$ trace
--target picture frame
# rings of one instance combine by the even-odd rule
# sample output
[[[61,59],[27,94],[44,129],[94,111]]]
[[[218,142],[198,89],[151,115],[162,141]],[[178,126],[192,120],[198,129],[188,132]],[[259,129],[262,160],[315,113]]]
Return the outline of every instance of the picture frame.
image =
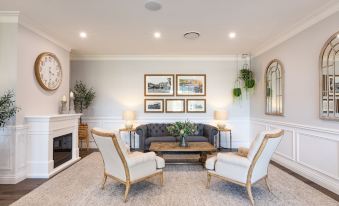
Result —
[[[176,95],[179,96],[206,96],[206,74],[177,74],[176,77]]]
[[[185,113],[185,100],[183,99],[166,99],[166,113]]]
[[[144,77],[144,96],[174,96],[174,90],[175,84],[174,79],[175,74],[145,74]]]
[[[145,99],[144,102],[144,112],[147,113],[163,113],[164,111],[164,99]]]
[[[206,113],[206,99],[187,99],[186,102],[186,112],[189,113]]]

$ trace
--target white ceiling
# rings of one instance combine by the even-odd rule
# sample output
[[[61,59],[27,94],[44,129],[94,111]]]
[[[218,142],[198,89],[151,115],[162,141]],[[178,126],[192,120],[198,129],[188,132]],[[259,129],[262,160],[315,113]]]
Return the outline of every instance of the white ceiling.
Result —
[[[162,4],[162,10],[155,12],[149,11],[144,8],[145,0],[0,0],[0,11],[20,11],[22,16],[35,24],[39,28],[59,41],[69,46],[75,54],[104,55],[223,55],[250,52],[265,44],[269,40],[278,36],[309,16],[313,15],[325,6],[335,1],[331,0],[159,0]],[[197,31],[201,33],[201,37],[197,40],[185,40],[182,35],[188,31]],[[80,40],[79,31],[85,31],[89,34],[87,40]],[[152,33],[159,30],[162,34],[161,40],[154,39]],[[236,39],[230,40],[227,34],[233,30],[238,34]]]

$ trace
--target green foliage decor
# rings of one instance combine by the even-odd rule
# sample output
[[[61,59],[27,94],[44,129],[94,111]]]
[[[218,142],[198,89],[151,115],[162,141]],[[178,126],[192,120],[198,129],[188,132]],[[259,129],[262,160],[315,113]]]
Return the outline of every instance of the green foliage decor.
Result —
[[[74,92],[74,104],[76,108],[77,111],[80,111],[80,113],[84,113],[82,112],[89,107],[93,101],[95,97],[95,92],[93,88],[89,88],[81,81],[76,81],[73,92]]]
[[[255,84],[255,81],[253,77],[254,76],[252,71],[248,69],[244,68],[245,69],[242,69],[241,68],[239,77],[242,81],[243,79],[245,89],[249,89],[254,88]]]
[[[189,121],[186,121],[182,122],[178,121],[178,122],[173,123],[166,127],[168,131],[171,135],[179,137],[184,136],[192,135],[196,133],[197,131],[197,125]]]
[[[15,96],[14,92],[11,90],[10,90],[6,92],[0,98],[0,127],[5,127],[6,124],[8,120],[15,116],[16,114],[20,109],[21,108],[16,107],[15,104],[14,96]]]
[[[233,91],[233,97],[238,98],[240,97],[242,93],[241,88],[234,88]]]

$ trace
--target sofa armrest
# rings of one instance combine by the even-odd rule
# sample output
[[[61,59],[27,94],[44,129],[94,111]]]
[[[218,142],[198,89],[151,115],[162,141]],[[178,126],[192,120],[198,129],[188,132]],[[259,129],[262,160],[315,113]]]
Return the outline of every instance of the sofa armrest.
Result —
[[[139,138],[139,148],[142,150],[146,149],[145,148],[145,139],[146,139],[148,135],[147,134],[147,125],[141,125],[137,127],[136,128],[136,133],[138,134]]]
[[[154,164],[156,164],[156,156],[154,152],[140,153],[142,152],[135,152],[137,153],[132,153],[132,154],[127,156],[126,161],[128,166],[131,167],[132,167],[138,164],[141,164],[148,161],[154,161]]]
[[[214,144],[214,139],[215,135],[219,134],[218,133],[218,131],[216,127],[206,124],[205,123],[203,130],[203,136],[207,137],[209,141],[213,146]]]

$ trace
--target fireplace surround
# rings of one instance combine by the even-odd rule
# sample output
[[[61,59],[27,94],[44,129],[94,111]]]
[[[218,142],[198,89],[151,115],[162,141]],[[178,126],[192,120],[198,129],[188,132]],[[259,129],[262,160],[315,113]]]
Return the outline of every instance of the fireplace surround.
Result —
[[[28,139],[27,162],[27,178],[48,178],[54,175],[78,161],[80,159],[79,155],[78,140],[78,129],[80,114],[65,114],[61,115],[41,116],[28,116],[24,118],[29,127],[28,130]]]

